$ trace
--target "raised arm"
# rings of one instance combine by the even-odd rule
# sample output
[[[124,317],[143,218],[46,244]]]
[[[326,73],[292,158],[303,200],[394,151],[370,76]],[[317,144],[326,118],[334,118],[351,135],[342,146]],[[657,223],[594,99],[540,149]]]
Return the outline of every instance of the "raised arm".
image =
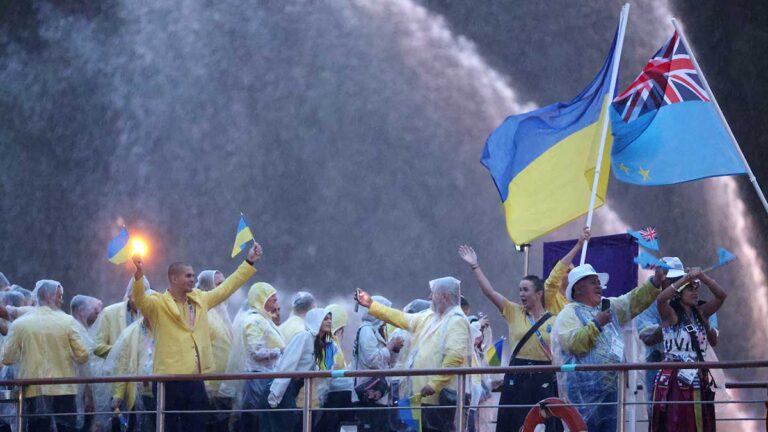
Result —
[[[675,312],[672,308],[669,303],[672,298],[679,288],[689,282],[690,273],[688,273],[679,280],[663,289],[656,299],[657,304],[663,327],[672,326],[677,324],[677,316]],[[658,268],[657,268],[654,276],[663,275],[662,282],[666,279],[666,272]]]
[[[228,277],[217,287],[201,294],[206,299],[206,303],[209,309],[213,308],[224,301],[237,291],[245,282],[257,272],[253,266],[256,261],[260,259],[263,254],[262,248],[259,243],[254,242],[253,246],[249,250],[246,259],[238,268],[235,272]]]
[[[369,309],[369,313],[373,316],[397,327],[403,329],[413,332],[415,322],[408,319],[408,315],[416,315],[414,314],[405,314],[404,312],[394,309],[373,301],[368,293],[357,287],[354,298],[360,305]]]
[[[504,308],[507,300],[503,295],[494,290],[490,282],[484,274],[478,263],[477,256],[473,248],[467,245],[461,245],[458,250],[459,256],[471,266],[473,273],[478,281],[480,287],[483,294],[496,306],[499,311],[503,313]]]
[[[706,319],[713,315],[722,305],[727,297],[727,293],[722,288],[716,281],[705,273],[699,273],[698,276],[702,283],[708,287],[713,294],[714,298],[703,305],[699,309],[699,311],[703,316]]]

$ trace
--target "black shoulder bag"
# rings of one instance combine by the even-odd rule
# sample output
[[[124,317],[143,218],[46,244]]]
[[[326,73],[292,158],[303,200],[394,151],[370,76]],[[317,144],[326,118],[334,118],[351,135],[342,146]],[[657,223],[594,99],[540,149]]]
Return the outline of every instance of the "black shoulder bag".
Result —
[[[369,377],[359,384],[358,385],[356,377],[354,389],[360,402],[364,404],[371,404],[376,402],[386,395],[389,390],[389,385],[385,377]],[[357,332],[354,344],[353,355],[357,360],[356,364],[358,368],[360,367],[359,350],[359,336],[363,326],[361,326]]]

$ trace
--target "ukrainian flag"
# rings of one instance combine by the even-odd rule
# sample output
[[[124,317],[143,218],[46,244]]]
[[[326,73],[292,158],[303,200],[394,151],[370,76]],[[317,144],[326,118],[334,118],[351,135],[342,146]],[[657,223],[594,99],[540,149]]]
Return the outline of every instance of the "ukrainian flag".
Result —
[[[421,395],[415,395],[409,398],[402,399],[398,401],[399,413],[400,419],[406,426],[408,432],[421,432]]]
[[[613,97],[610,93],[611,73],[616,58],[617,37],[615,37],[610,51],[598,75],[580,94],[568,102],[553,104],[531,112],[508,117],[487,139],[480,162],[489,170],[503,202],[508,233],[515,244],[524,244],[544,235],[581,216],[588,211],[603,123]],[[611,135],[609,130],[604,150],[596,202],[596,208],[604,203],[610,169]]]
[[[503,353],[504,337],[501,337],[495,344],[490,347],[486,353],[486,358],[489,366],[500,366]]]
[[[254,238],[251,231],[245,220],[242,214],[237,228],[236,236],[231,256],[234,258],[237,255],[242,251],[246,249],[248,240],[253,242]]]
[[[116,237],[108,243],[107,253],[107,257],[109,261],[115,264],[121,264],[127,261],[131,258],[131,251],[129,247],[130,239],[129,233],[125,227],[123,227]]]

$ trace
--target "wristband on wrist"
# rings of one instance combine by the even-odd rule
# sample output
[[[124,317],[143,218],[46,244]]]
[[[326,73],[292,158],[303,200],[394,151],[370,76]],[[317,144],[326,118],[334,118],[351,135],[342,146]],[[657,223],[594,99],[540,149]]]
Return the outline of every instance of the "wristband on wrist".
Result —
[[[253,266],[255,262],[254,261],[250,261],[250,260],[246,258],[245,261],[246,262],[250,265]]]
[[[473,271],[478,269],[480,267],[479,264],[474,264],[476,265],[472,265],[471,268]]]

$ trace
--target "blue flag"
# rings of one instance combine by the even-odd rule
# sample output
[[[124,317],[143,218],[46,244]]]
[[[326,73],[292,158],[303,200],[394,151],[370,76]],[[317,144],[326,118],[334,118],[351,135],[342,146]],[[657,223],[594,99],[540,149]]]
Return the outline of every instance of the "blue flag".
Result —
[[[723,248],[718,248],[717,255],[718,255],[719,265],[724,265],[736,259],[737,258],[734,254],[727,250]]]
[[[672,268],[660,259],[648,253],[640,251],[638,255],[634,260],[639,266],[645,269],[652,269],[659,268],[668,270]]]
[[[611,112],[612,131],[614,138],[612,153],[612,165],[615,177],[621,181],[644,186],[673,184],[717,176],[745,174],[746,169],[729,136],[709,95],[706,91],[679,34],[675,32],[649,62],[633,83],[613,101]]]

